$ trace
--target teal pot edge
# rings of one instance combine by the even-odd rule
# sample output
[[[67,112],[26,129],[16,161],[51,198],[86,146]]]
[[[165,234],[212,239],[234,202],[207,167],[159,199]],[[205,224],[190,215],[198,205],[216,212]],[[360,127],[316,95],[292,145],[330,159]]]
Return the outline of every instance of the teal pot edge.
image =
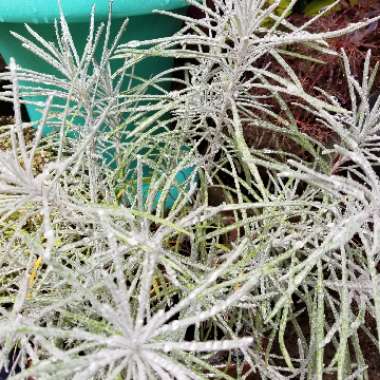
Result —
[[[23,23],[0,23],[0,53],[8,65],[11,57],[13,57],[18,65],[24,68],[53,75],[61,75],[55,68],[51,66],[22,46],[21,42],[9,32],[15,32],[24,37],[34,39],[27,31]],[[121,43],[136,40],[145,40],[167,36],[174,34],[181,27],[181,22],[177,19],[162,15],[152,14],[136,16],[130,18]],[[146,59],[135,67],[135,75],[147,78],[171,68],[173,64],[173,60],[169,58],[159,58],[154,57]],[[79,54],[83,53],[89,29],[89,14],[86,22],[80,23],[74,22],[68,24],[72,35],[75,36],[75,45]],[[32,29],[42,36],[48,41],[56,42],[56,36],[54,24],[31,24]],[[126,18],[112,18],[111,37],[116,35],[125,19]],[[27,108],[31,121],[39,120],[41,113],[35,106],[28,105]],[[122,65],[122,60],[113,60],[115,70]],[[96,28],[100,25],[101,21],[97,21],[95,27]],[[44,99],[34,98],[36,102]],[[176,11],[179,12],[184,12],[184,8]]]
[[[54,74],[54,69],[50,66],[24,48],[18,40],[10,34],[10,30],[24,36],[28,34],[23,24],[15,22],[13,23],[0,23],[0,52],[8,64],[11,57],[15,58],[18,65],[30,69]],[[180,28],[180,21],[166,16],[154,14],[148,14],[131,17],[125,34],[126,38],[123,42],[134,40],[142,40],[166,36],[174,34]],[[171,59],[165,58],[161,59],[149,58],[138,66],[137,73],[142,76],[147,76],[156,74],[170,68],[173,63]],[[179,186],[172,186],[165,202],[165,208],[171,209],[180,195],[182,186],[194,173],[194,167],[189,167],[178,173],[176,177],[176,182]],[[82,23],[72,22],[68,24],[74,36],[78,35],[80,38],[76,41],[78,50],[81,51],[85,45],[87,33],[83,32],[89,29],[89,15],[87,15],[87,21]],[[43,36],[48,40],[55,41],[56,37],[53,24],[42,24],[31,25],[33,29]],[[27,107],[31,120],[38,120],[42,114],[33,106]],[[123,19],[114,17],[112,25],[113,34],[115,34],[122,24]],[[148,183],[143,186],[144,198],[146,198],[150,187]],[[155,208],[162,193],[158,192],[154,202]],[[145,25],[150,27],[142,27]]]
[[[59,0],[22,0],[6,1],[4,0],[0,2],[0,22],[33,23],[52,23],[59,15]],[[167,10],[178,9],[187,5],[186,0],[112,0],[113,17],[118,18],[124,18],[130,16],[142,15],[151,13],[154,9]],[[93,6],[95,6],[96,16],[97,20],[103,20],[107,18],[110,4],[110,0],[60,0],[63,11],[68,22],[86,22]]]

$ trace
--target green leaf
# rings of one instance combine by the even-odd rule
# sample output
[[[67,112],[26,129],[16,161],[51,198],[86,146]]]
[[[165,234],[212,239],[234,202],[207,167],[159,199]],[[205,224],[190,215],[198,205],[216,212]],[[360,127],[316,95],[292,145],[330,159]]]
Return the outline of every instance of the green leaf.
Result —
[[[291,2],[291,0],[281,0],[280,3],[276,9],[275,12],[278,16],[281,16],[285,11]],[[276,1],[274,0],[268,0],[268,3],[271,5]],[[289,15],[288,13],[287,16]]]
[[[321,12],[322,9],[334,3],[337,0],[314,0],[307,5],[304,10],[304,14],[308,16],[314,16]]]
[[[304,14],[311,17],[316,15],[320,12],[326,7],[334,3],[337,0],[313,0],[305,6],[304,10]],[[327,14],[338,11],[342,9],[342,5],[338,4],[330,11]],[[358,5],[359,1],[357,0],[349,0],[349,3],[351,7]]]

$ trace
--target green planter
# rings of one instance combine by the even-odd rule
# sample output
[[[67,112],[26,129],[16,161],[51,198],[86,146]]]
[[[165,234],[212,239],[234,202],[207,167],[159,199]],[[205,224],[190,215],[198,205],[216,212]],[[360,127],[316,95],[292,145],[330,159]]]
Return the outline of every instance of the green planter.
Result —
[[[58,2],[54,0],[20,0],[10,1],[0,1],[0,52],[7,63],[12,56],[20,66],[49,74],[57,74],[54,68],[46,64],[39,58],[25,50],[20,43],[10,34],[10,30],[22,35],[26,34],[24,23],[32,24],[33,29],[49,41],[55,41],[56,39],[53,23],[59,16]],[[130,21],[123,41],[156,38],[173,34],[180,26],[179,20],[151,13],[155,9],[175,9],[185,6],[185,0],[114,0],[113,7],[112,35],[116,34],[125,18],[130,16]],[[96,9],[96,20],[100,22],[106,20],[108,16],[109,6],[109,0],[62,0],[62,7],[79,52],[83,51],[86,41],[91,9],[95,3]],[[168,59],[148,59],[136,67],[136,74],[146,77],[156,74],[165,69],[170,68],[172,62]],[[28,112],[32,121],[39,119],[40,115],[33,106],[27,106]]]
[[[49,74],[58,74],[55,69],[22,47],[21,43],[9,33],[13,31],[21,35],[27,35],[24,23],[31,24],[32,28],[47,40],[55,43],[56,39],[53,22],[59,17],[59,9],[57,0],[21,0],[7,1],[0,1],[0,52],[7,63],[12,56],[21,67]],[[174,33],[180,28],[180,20],[151,13],[155,9],[166,10],[183,9],[186,5],[185,0],[114,0],[113,4],[111,37],[116,34],[125,18],[129,16],[129,23],[122,43],[135,40],[142,40],[163,37]],[[63,10],[79,54],[84,48],[89,27],[89,16],[93,5],[95,5],[95,19],[98,24],[108,18],[109,6],[109,0],[61,0]],[[171,59],[163,58],[148,58],[136,66],[135,73],[139,76],[148,78],[170,68],[173,63]],[[27,105],[27,110],[31,121],[39,120],[42,112],[32,105]],[[170,192],[170,196],[165,205],[169,208],[178,196],[178,189],[174,187]],[[178,175],[177,183],[180,184],[190,176],[193,170],[189,169]],[[116,60],[114,70],[121,66],[123,60]],[[148,191],[149,185],[144,185]]]

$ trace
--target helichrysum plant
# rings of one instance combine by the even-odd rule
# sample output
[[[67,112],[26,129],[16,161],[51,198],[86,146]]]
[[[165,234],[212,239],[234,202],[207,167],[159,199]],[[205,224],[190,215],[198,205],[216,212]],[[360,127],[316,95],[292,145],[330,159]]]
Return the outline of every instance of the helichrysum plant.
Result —
[[[308,25],[294,26],[285,17],[296,1],[277,12],[284,2],[257,0],[215,0],[212,5],[188,0],[205,14],[202,20],[168,13],[183,20],[183,28],[174,36],[155,40],[118,43],[128,28],[126,21],[115,40],[109,40],[109,22],[95,30],[94,13],[90,16],[89,36],[84,52],[77,52],[63,13],[56,23],[57,41],[52,45],[27,26],[28,36],[16,36],[26,48],[59,70],[57,78],[22,68],[12,59],[8,72],[0,76],[11,83],[1,97],[14,103],[15,122],[0,129],[0,367],[13,379],[88,379],[131,380],[250,379],[254,374],[262,379],[325,379],[328,374],[338,379],[368,379],[367,363],[359,336],[366,333],[380,351],[380,289],[378,267],[380,258],[379,181],[379,157],[380,99],[369,101],[377,70],[367,53],[362,80],[353,77],[344,51],[340,52],[352,103],[348,110],[321,88],[319,98],[306,93],[287,59],[294,44],[304,44],[324,54],[335,54],[328,49],[328,39],[359,29],[375,20],[366,20],[341,30],[315,34],[306,31]],[[335,145],[328,147],[299,131],[288,103],[291,98],[335,134]],[[306,160],[284,149],[258,148],[246,141],[245,132],[251,130],[285,136],[303,149],[311,159]],[[151,78],[135,80],[132,67],[151,56],[177,57],[183,64]],[[41,120],[33,125],[21,121],[21,103],[30,102],[41,109]],[[282,66],[287,75],[281,76],[271,71],[271,65],[263,65],[263,56]],[[115,59],[124,60],[123,68],[112,73],[110,62]],[[183,169],[193,172],[181,185],[176,181]],[[180,195],[167,207],[173,186],[177,186]],[[375,320],[376,332],[368,330],[366,320]],[[218,203],[211,198],[215,188],[221,195]],[[281,116],[273,111],[273,103],[281,107]],[[26,82],[38,84],[36,91],[26,86]],[[162,83],[175,83],[173,91]],[[100,58],[94,54],[102,46]]]

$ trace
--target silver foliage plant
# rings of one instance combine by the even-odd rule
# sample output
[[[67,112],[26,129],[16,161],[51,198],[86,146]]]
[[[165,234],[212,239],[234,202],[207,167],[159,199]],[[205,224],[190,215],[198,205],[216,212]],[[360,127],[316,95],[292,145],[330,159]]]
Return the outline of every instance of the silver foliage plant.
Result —
[[[363,332],[379,347],[380,315],[380,289],[378,267],[380,258],[379,179],[377,174],[380,119],[380,97],[372,105],[369,101],[377,67],[371,72],[368,52],[361,83],[351,75],[348,58],[341,52],[353,107],[345,109],[327,93],[323,101],[306,93],[287,59],[291,44],[305,44],[324,54],[330,54],[327,39],[362,28],[380,17],[351,25],[343,30],[312,34],[275,13],[279,0],[268,6],[265,0],[214,0],[214,7],[188,0],[206,14],[199,20],[173,14],[167,16],[181,18],[185,26],[174,36],[155,40],[120,43],[123,33],[129,34],[126,21],[114,41],[110,39],[110,21],[96,29],[92,13],[87,44],[83,52],[77,51],[63,13],[56,25],[57,41],[52,45],[27,26],[29,37],[16,35],[23,45],[58,70],[57,77],[24,69],[11,60],[8,72],[0,76],[12,84],[0,97],[14,103],[14,124],[0,128],[0,367],[13,379],[207,379],[247,379],[255,373],[263,379],[324,379],[326,374],[335,374],[338,379],[369,379],[359,336]],[[281,132],[302,146],[314,159],[308,163],[288,153],[282,161],[275,158],[284,153],[248,146],[243,133],[246,128]],[[291,95],[338,136],[336,145],[328,150],[298,130],[284,95]],[[133,66],[150,56],[183,58],[187,62],[149,79],[135,78]],[[41,120],[35,126],[21,121],[21,103],[29,103],[41,109]],[[259,62],[266,55],[286,70],[285,78],[278,75]],[[262,93],[267,90],[284,111],[285,117],[274,114]],[[194,172],[182,186],[176,184],[177,174],[190,166]],[[169,209],[165,206],[172,187],[177,186],[180,195]],[[218,205],[212,205],[211,193],[216,187],[223,196]],[[112,73],[110,60],[123,59],[123,67]],[[364,322],[371,317],[377,325],[377,332],[370,331]],[[291,347],[286,337],[295,333],[297,345]],[[168,90],[162,83],[175,83],[177,90]],[[325,354],[327,348],[335,353],[329,361]],[[346,166],[346,177],[337,173]],[[38,84],[30,89],[25,82]],[[150,167],[149,177],[143,170]]]

